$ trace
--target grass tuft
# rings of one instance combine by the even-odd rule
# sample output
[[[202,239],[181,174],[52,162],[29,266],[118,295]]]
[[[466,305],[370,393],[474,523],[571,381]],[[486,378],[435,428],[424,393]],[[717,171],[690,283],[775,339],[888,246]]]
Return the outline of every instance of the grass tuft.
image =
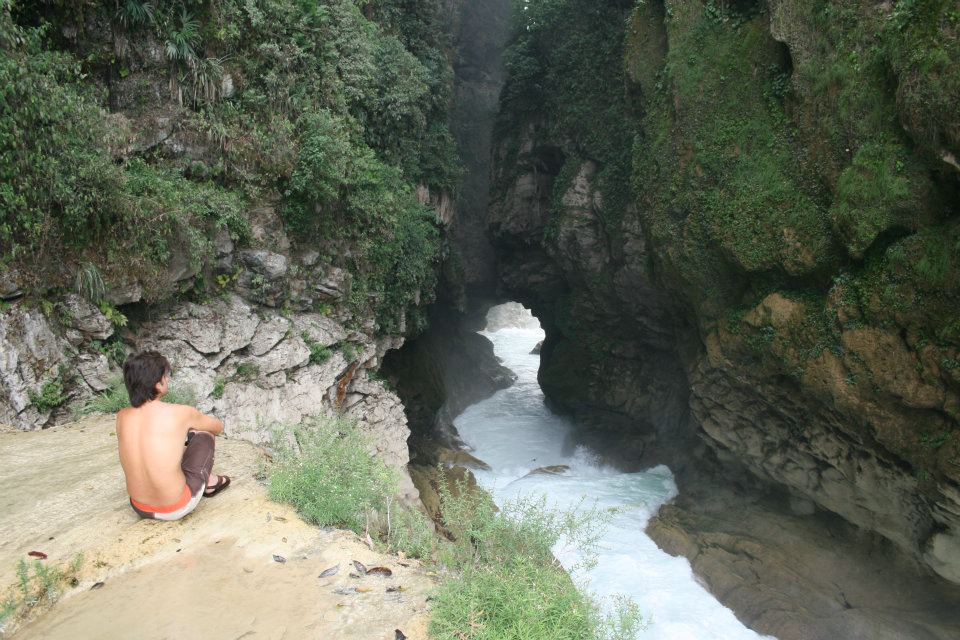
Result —
[[[269,476],[269,494],[272,499],[292,504],[305,520],[321,526],[342,526],[357,532],[364,531],[368,524],[370,511],[385,513],[388,499],[395,491],[397,482],[394,472],[368,453],[368,444],[354,423],[344,419],[317,418],[291,430],[281,430],[275,434],[274,445],[277,450],[276,463]]]
[[[19,560],[16,570],[18,582],[14,592],[10,593],[0,604],[0,633],[4,632],[8,624],[16,618],[22,618],[31,610],[40,605],[49,605],[57,601],[61,595],[65,585],[75,586],[77,582],[76,577],[83,563],[83,554],[77,554],[72,562],[64,569],[46,563],[38,559],[29,564],[24,558]]]

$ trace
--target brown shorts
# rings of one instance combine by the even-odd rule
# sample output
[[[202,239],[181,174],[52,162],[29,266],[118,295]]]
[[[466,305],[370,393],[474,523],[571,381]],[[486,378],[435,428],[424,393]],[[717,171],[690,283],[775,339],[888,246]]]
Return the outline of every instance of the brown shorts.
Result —
[[[130,499],[131,506],[141,517],[162,520],[177,520],[191,512],[199,502],[207,483],[214,462],[214,436],[208,432],[189,431],[186,447],[181,463],[181,468],[187,482],[180,497],[175,503],[164,506],[147,505]]]

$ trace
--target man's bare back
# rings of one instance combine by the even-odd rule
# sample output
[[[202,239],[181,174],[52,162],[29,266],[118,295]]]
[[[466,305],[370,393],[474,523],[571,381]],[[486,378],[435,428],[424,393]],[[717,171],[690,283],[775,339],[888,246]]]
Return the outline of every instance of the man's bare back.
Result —
[[[124,383],[129,394],[131,406],[117,413],[117,430],[120,462],[124,472],[131,506],[141,517],[163,520],[176,520],[190,513],[204,496],[213,496],[230,485],[230,477],[212,475],[215,447],[214,438],[223,432],[223,423],[219,418],[204,415],[193,407],[165,403],[161,400],[167,394],[170,377],[170,364],[163,355],[154,351],[147,351],[131,357],[124,363]]]
[[[180,497],[186,482],[181,463],[184,452],[184,443],[189,430],[204,431],[216,436],[223,432],[223,424],[218,418],[204,415],[193,407],[165,403],[158,399],[145,403],[137,408],[129,407],[120,411],[117,417],[117,432],[121,465],[125,474],[128,494],[137,501],[152,505],[165,505],[173,503]],[[217,482],[218,476],[212,476],[208,483],[211,487]]]

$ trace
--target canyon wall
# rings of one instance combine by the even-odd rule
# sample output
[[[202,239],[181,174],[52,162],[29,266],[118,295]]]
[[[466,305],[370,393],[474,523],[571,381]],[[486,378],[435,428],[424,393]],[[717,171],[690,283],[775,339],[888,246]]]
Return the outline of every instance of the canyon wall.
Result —
[[[956,7],[950,2],[844,3],[840,2],[652,0],[643,3],[570,1],[529,8],[511,43],[497,135],[489,228],[498,256],[500,290],[532,307],[547,331],[539,380],[552,403],[577,415],[586,432],[620,438],[622,462],[665,459],[680,469],[714,465],[733,478],[784,490],[799,513],[823,510],[886,539],[947,581],[960,584],[960,245],[958,145],[960,82]]]
[[[446,121],[453,79],[444,9],[435,1],[358,3],[347,0],[224,2],[174,0],[163,3],[5,3],[0,9],[0,74],[5,107],[0,121],[0,375],[0,423],[33,430],[69,420],[102,393],[117,395],[120,363],[134,350],[156,348],[171,360],[180,396],[224,417],[229,434],[264,443],[274,426],[297,424],[311,416],[343,414],[358,421],[371,440],[371,451],[406,474],[408,425],[399,397],[376,375],[385,354],[424,330],[427,306],[434,300],[460,165]],[[414,499],[417,493],[407,479],[402,490]]]

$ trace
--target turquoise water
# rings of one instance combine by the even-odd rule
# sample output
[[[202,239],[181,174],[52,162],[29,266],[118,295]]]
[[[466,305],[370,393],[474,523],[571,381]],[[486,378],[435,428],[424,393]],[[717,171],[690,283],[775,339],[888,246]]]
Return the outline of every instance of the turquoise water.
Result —
[[[584,504],[617,509],[611,523],[604,530],[594,565],[588,571],[580,568],[583,559],[577,551],[559,544],[554,553],[579,583],[583,584],[607,605],[614,594],[632,598],[649,624],[637,637],[646,640],[733,640],[762,638],[742,624],[697,582],[686,559],[664,554],[644,532],[648,520],[662,504],[676,496],[677,490],[671,471],[664,465],[638,473],[622,473],[603,465],[587,449],[570,445],[570,421],[547,410],[536,376],[540,357],[529,352],[544,337],[541,330],[506,329],[485,335],[493,341],[497,356],[519,376],[516,384],[465,410],[454,422],[462,438],[473,449],[473,453],[492,467],[491,471],[475,471],[476,479],[499,502],[520,496],[547,496],[548,503],[562,509]],[[528,475],[532,470],[549,465],[568,465],[571,469],[562,475]]]

